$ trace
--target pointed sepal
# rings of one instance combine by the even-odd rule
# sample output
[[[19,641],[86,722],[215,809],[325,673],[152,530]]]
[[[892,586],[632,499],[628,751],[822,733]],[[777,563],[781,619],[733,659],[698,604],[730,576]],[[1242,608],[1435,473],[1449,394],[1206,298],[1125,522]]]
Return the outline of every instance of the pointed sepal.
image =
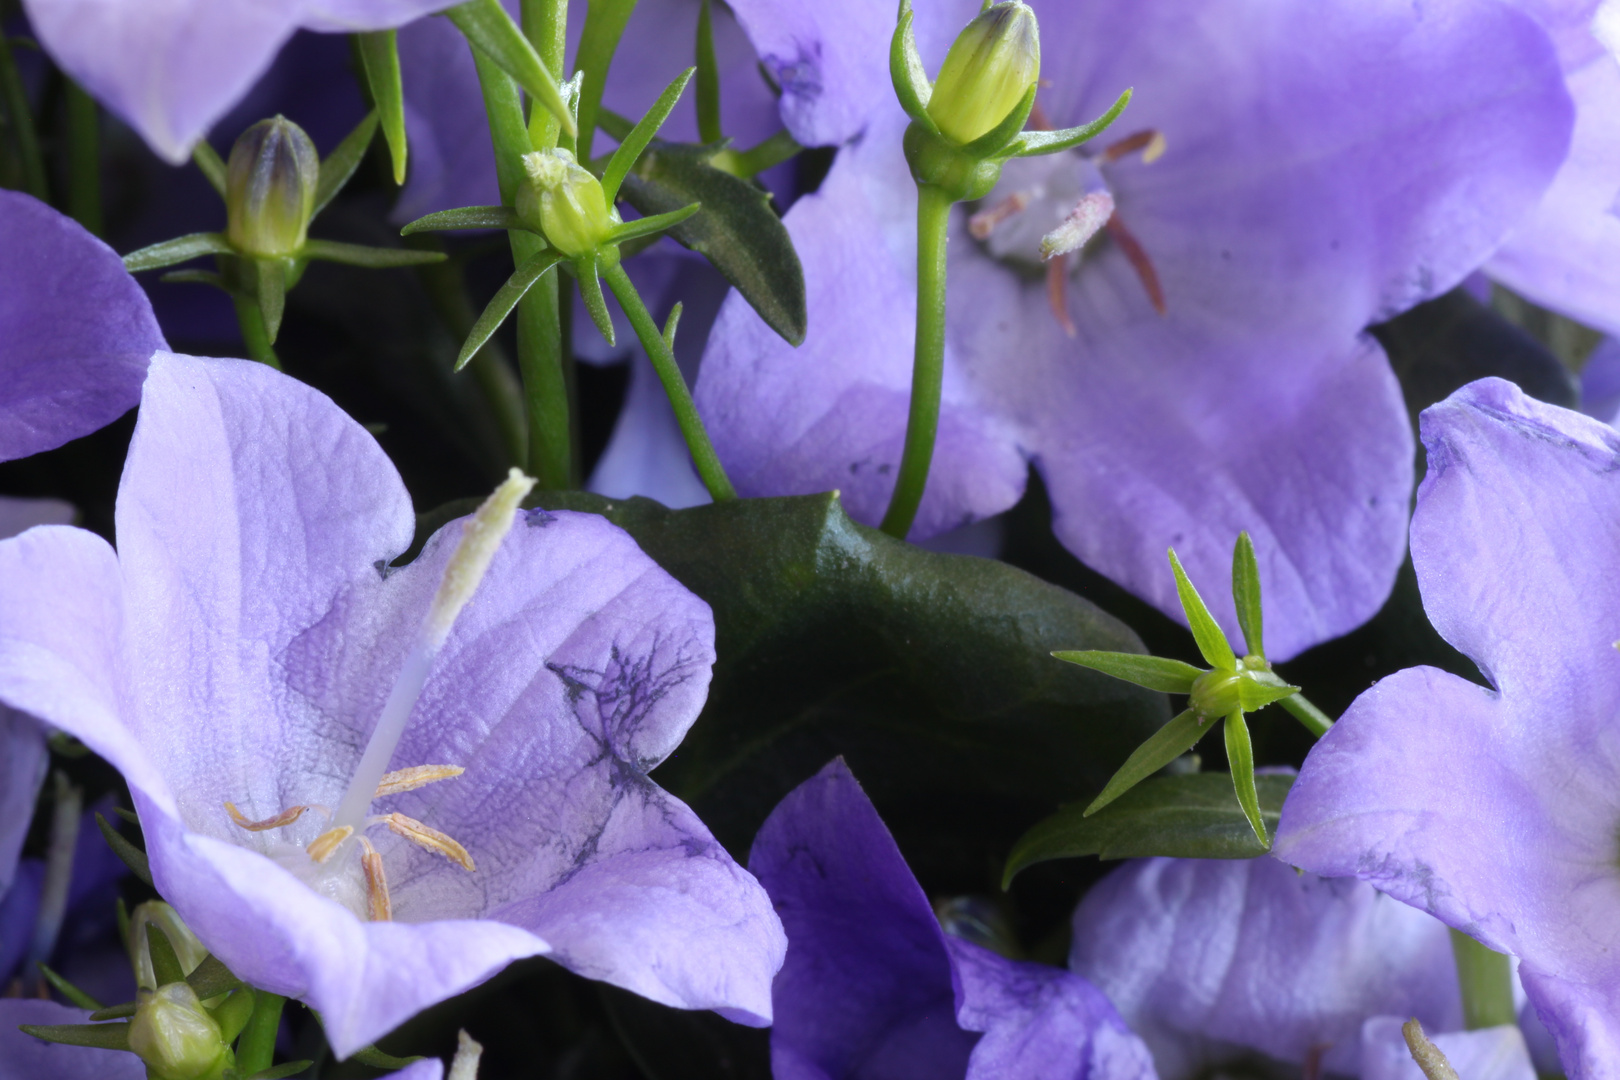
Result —
[[[1057,153],[1083,144],[1109,128],[1129,104],[1134,90],[1127,88],[1108,110],[1096,119],[1084,125],[1055,131],[1025,131],[1003,149],[1003,156],[1031,157]]]
[[[407,174],[408,150],[404,111],[402,80],[396,29],[357,33],[356,38],[369,89],[379,115],[380,124],[390,154],[393,176],[396,185],[403,185]]]
[[[1225,721],[1225,744],[1233,783],[1239,803],[1258,840],[1269,850],[1270,842],[1261,814],[1255,779],[1252,746],[1243,711],[1239,709],[1229,714]]]
[[[1206,721],[1190,708],[1176,716],[1140,745],[1108,782],[1101,793],[1085,808],[1085,817],[1095,813],[1193,747],[1209,729]]]
[[[353,129],[325,159],[320,162],[311,217],[318,215],[342,189],[358,168],[378,128],[379,120],[377,111],[373,110]]]
[[[103,815],[98,812],[95,816],[98,828],[106,842],[113,851],[139,879],[150,887],[152,881],[148,858],[145,852],[136,847],[113,828],[107,821]]]
[[[1057,659],[1092,669],[1144,688],[1167,693],[1189,694],[1195,681],[1204,674],[1202,670],[1179,660],[1129,653],[1084,650],[1080,651],[1054,651],[1051,655]]]
[[[540,232],[528,224],[511,208],[503,206],[470,206],[442,211],[430,214],[409,223],[400,230],[402,236],[430,231],[460,229],[480,229],[485,228],[528,231],[538,236]]]
[[[395,268],[443,262],[447,257],[444,252],[398,248],[388,248],[312,239],[306,243],[300,252],[302,259],[325,261],[370,268]]]
[[[596,328],[610,346],[616,344],[615,333],[611,317],[607,307],[598,276],[596,259],[592,257],[575,259],[572,265],[579,287],[581,298]]]
[[[1187,576],[1173,549],[1168,553],[1174,576],[1179,599],[1198,648],[1205,661],[1218,671],[1231,672],[1237,669],[1236,657],[1225,636]]]
[[[251,259],[255,279],[254,294],[269,344],[273,345],[278,335],[285,308],[285,295],[288,285],[288,261],[278,258]]]
[[[889,63],[892,83],[902,108],[911,119],[922,124],[930,131],[938,132],[936,122],[927,114],[927,106],[932,95],[933,87],[922,64],[915,40],[913,11],[909,0],[901,0],[897,25],[891,40]]]
[[[606,204],[612,207],[624,179],[668,117],[696,70],[689,67],[666,87],[647,114],[637,122],[612,155],[602,173],[602,188]]]
[[[1248,654],[1264,658],[1261,594],[1257,559],[1252,541],[1248,533],[1244,531],[1239,534],[1234,550],[1232,565],[1232,589],[1239,623],[1244,635]]]
[[[97,1000],[43,963],[39,963],[38,967],[43,978],[72,1004],[80,1008],[94,1011],[104,1008]]]
[[[678,210],[663,214],[639,218],[616,226],[609,235],[610,242],[617,244],[631,241],[658,233],[676,226],[701,210],[703,204],[694,202]]]
[[[130,1021],[123,1022],[77,1025],[19,1025],[19,1029],[28,1034],[48,1042],[113,1050],[130,1051],[129,1036]]]
[[[556,80],[522,32],[498,0],[469,0],[443,12],[473,45],[510,76],[539,103],[554,115],[564,131],[571,135],[577,132],[575,120]]]
[[[552,249],[546,249],[532,256],[516,270],[491,300],[474,325],[456,358],[454,369],[460,371],[496,331],[527,292],[542,275],[563,259],[561,254]]]
[[[138,249],[123,257],[125,269],[130,273],[134,273],[171,266],[204,256],[233,254],[234,250],[224,234],[215,232],[191,234]]]

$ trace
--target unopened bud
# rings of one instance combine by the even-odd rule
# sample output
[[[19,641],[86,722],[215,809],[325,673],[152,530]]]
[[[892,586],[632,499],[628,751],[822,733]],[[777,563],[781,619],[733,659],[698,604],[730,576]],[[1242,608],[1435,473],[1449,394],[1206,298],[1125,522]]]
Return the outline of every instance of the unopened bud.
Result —
[[[1230,671],[1217,669],[1203,673],[1193,682],[1188,705],[1203,719],[1224,718],[1234,711],[1252,712],[1297,692],[1299,688],[1287,683],[1275,674],[1263,658],[1251,655],[1238,660],[1236,670]]]
[[[227,237],[234,248],[245,255],[281,257],[293,255],[303,246],[314,209],[319,176],[319,157],[311,140],[299,126],[279,116],[254,124],[237,139],[229,157],[226,182]]]
[[[128,1033],[130,1049],[148,1066],[148,1075],[155,1080],[210,1080],[223,1075],[227,1063],[227,1049],[219,1026],[203,1007],[191,987],[185,983],[173,983],[154,990],[139,990],[137,1008]]]
[[[1039,33],[1034,11],[1018,0],[1006,0],[983,11],[958,35],[942,65],[927,106],[927,113],[944,135],[961,144],[969,143],[992,130],[1018,105],[1038,79],[1040,66]]]
[[[587,255],[601,247],[611,230],[622,221],[616,211],[608,205],[600,181],[576,162],[567,150],[548,150],[523,155],[525,175],[515,199],[515,211],[525,222],[540,229],[550,244],[565,256],[575,258]]]

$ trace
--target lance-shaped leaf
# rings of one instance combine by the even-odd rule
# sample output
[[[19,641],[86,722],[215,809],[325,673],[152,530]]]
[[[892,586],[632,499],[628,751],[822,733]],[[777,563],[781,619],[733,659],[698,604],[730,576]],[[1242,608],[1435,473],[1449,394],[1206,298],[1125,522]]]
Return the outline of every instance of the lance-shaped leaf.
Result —
[[[575,122],[556,80],[522,32],[498,0],[469,0],[444,12],[470,42],[516,81],[557,119],[563,130],[571,136],[577,133]]]
[[[70,1045],[129,1051],[129,1022],[125,1022],[76,1025],[19,1025],[20,1030],[45,1041]]]
[[[1232,567],[1232,589],[1239,623],[1245,638],[1247,653],[1264,657],[1261,591],[1256,553],[1251,539],[1246,530],[1239,534],[1234,551]]]
[[[1162,856],[1179,858],[1240,859],[1262,856],[1268,849],[1260,843],[1227,773],[1198,773],[1145,780],[1100,812],[1087,816],[1081,804],[1070,804],[1031,828],[1013,847],[1004,871],[1003,888],[1023,869],[1042,861],[1095,855],[1105,860]],[[1293,781],[1292,775],[1264,775],[1255,778],[1261,818],[1267,829],[1276,827],[1284,799]]]
[[[207,955],[185,979],[199,998],[206,1001],[244,985],[224,964],[212,955]],[[133,1016],[136,1010],[136,1002],[130,1002],[100,1009],[92,1014],[89,1019],[99,1021]]]
[[[1261,815],[1256,788],[1252,745],[1243,710],[1236,709],[1226,717],[1224,734],[1231,778],[1238,801],[1257,839],[1269,850],[1270,840]]]
[[[358,167],[378,127],[378,113],[374,109],[358,124],[320,164],[312,217],[321,213],[352,176]]]
[[[930,131],[938,132],[937,125],[927,112],[933,88],[921,61],[916,44],[913,25],[914,13],[909,0],[901,0],[898,23],[891,40],[889,63],[892,83],[902,108],[911,119],[925,126]]]
[[[251,260],[255,280],[254,293],[269,343],[273,345],[277,337],[284,312],[288,270],[287,261],[277,258],[262,258]]]
[[[1223,671],[1236,671],[1236,657],[1223,633],[1187,576],[1173,549],[1169,556],[1180,602],[1201,655],[1212,668]]]
[[[89,1010],[98,1010],[103,1007],[97,1000],[43,963],[39,963],[38,967],[41,974],[48,983],[77,1007]]]
[[[227,293],[231,292],[231,288],[225,281],[222,275],[217,272],[198,269],[172,271],[161,276],[159,280],[164,283],[195,283],[208,285],[218,288]]]
[[[578,283],[582,301],[596,328],[610,346],[616,343],[611,316],[607,308],[598,276],[596,259],[593,255],[575,260],[572,265]]]
[[[702,209],[701,204],[695,203],[669,213],[639,218],[616,226],[609,235],[609,242],[615,243],[629,242],[670,229],[684,221]]]
[[[1084,812],[1088,816],[1104,808],[1138,783],[1150,776],[1192,748],[1209,729],[1206,720],[1189,708],[1179,714],[1135,750]]]
[[[146,948],[151,961],[154,976],[158,987],[185,981],[185,972],[171,941],[163,928],[154,921],[146,923]]]
[[[589,4],[575,59],[576,72],[583,75],[577,110],[579,136],[579,158],[586,161],[590,155],[590,146],[597,123],[607,73],[627,23],[636,6],[636,0],[598,0]]]
[[[1111,107],[1096,119],[1084,125],[1055,131],[1027,131],[1011,142],[1004,152],[1007,156],[1029,157],[1055,153],[1081,145],[1105,131],[1125,109],[1132,97],[1133,89],[1126,89]]]
[[[444,252],[378,247],[322,240],[309,240],[301,250],[299,255],[306,259],[332,262],[372,268],[390,268],[429,264],[443,261],[447,257]]]
[[[1281,701],[1298,694],[1300,688],[1288,683],[1270,671],[1246,668],[1243,677],[1236,685],[1239,706],[1245,712],[1255,712],[1267,705]]]
[[[518,267],[489,303],[474,325],[456,358],[454,368],[458,371],[467,364],[504,321],[523,296],[544,273],[563,259],[562,255],[553,249],[546,249],[532,256]]]
[[[221,198],[225,198],[227,189],[226,166],[224,161],[206,140],[199,140],[192,152],[192,159],[212,187]]]
[[[523,221],[512,208],[502,206],[470,206],[432,213],[409,223],[400,230],[402,236],[429,231],[460,229],[477,229],[484,228],[528,231],[540,235],[539,231]]]
[[[393,175],[396,185],[402,185],[407,177],[408,148],[404,112],[403,90],[396,30],[388,29],[356,34],[360,54],[371,95],[379,114],[382,131],[390,152]]]
[[[152,883],[148,858],[146,854],[117,832],[106,820],[101,813],[95,815],[98,828],[111,849],[141,881],[148,885]]]
[[[1038,82],[1030,85],[1025,94],[995,127],[963,147],[963,153],[975,158],[986,158],[994,156],[1008,145],[1022,129],[1032,110],[1038,88]]]
[[[1178,660],[1138,654],[1096,651],[1059,650],[1051,654],[1054,658],[1092,669],[1145,688],[1168,693],[1189,694],[1197,678],[1204,674],[1203,670]]]
[[[602,186],[605,203],[610,206],[615,202],[624,179],[668,117],[694,73],[695,69],[689,67],[665,88],[646,115],[641,118],[625,137],[610,159],[602,174]]]
[[[131,273],[135,273],[170,266],[204,256],[234,254],[234,250],[223,233],[210,232],[192,234],[155,244],[135,251],[123,257],[124,267]]]

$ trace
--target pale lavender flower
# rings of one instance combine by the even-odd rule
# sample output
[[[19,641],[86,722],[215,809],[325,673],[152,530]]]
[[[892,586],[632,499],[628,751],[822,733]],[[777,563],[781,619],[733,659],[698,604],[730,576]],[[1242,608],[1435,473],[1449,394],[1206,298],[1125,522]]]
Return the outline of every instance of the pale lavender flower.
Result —
[[[414,517],[400,478],[373,439],[321,394],[257,364],[158,354],[150,369],[117,503],[118,554],[93,534],[69,528],[35,529],[0,546],[0,700],[75,734],[123,772],[141,818],[155,885],[209,948],[250,984],[302,999],[320,1012],[340,1056],[372,1041],[424,1007],[476,984],[519,957],[540,955],[672,1006],[716,1009],[745,1023],[769,1022],[769,986],[786,944],[763,889],[726,855],[691,811],[645,776],[677,745],[705,698],[713,654],[711,613],[613,526],[589,514],[522,514],[454,626],[425,629],[461,527],[440,531],[408,567],[389,567],[412,540]],[[364,769],[429,767],[428,785],[381,796],[376,818],[367,807],[379,782],[358,775]],[[377,853],[354,838],[311,845],[335,827],[353,822]],[[256,824],[287,812],[288,826],[248,832],[225,803]]]
[[[1550,1032],[1571,1080],[1620,1077],[1620,870],[1614,854],[1620,814],[1620,595],[1612,569],[1620,552],[1620,434],[1596,420],[1529,399],[1510,383],[1488,378],[1465,387],[1421,417],[1429,472],[1419,491],[1412,527],[1412,552],[1426,612],[1440,634],[1477,664],[1489,687],[1426,666],[1398,672],[1363,693],[1308,757],[1283,809],[1275,849],[1279,858],[1317,873],[1354,876],[1521,961],[1518,972],[1529,1000]]]
[[[1043,53],[1041,109],[1055,128],[1092,119],[1129,86],[1136,94],[1118,126],[1085,150],[1009,163],[998,190],[954,217],[942,416],[932,472],[913,535],[923,537],[1007,508],[1021,496],[1031,462],[1047,481],[1058,536],[1080,559],[1179,618],[1163,550],[1173,544],[1195,581],[1226,574],[1233,535],[1249,529],[1259,552],[1275,653],[1284,658],[1360,624],[1384,602],[1403,555],[1411,444],[1399,391],[1382,352],[1362,328],[1459,283],[1544,192],[1567,148],[1572,111],[1551,46],[1532,19],[1490,3],[1423,6],[1343,0],[1303,6],[1255,0],[1037,2]],[[780,343],[735,294],[721,311],[695,394],[734,483],[747,495],[839,489],[855,517],[875,522],[890,495],[905,427],[912,360],[915,190],[899,147],[904,118],[890,88],[887,61],[894,10],[881,4],[738,0],[733,9],[783,88],[782,117],[802,143],[842,145],[827,181],[786,216],[807,275],[810,335],[798,351]],[[1038,263],[1033,242],[1089,189],[1108,188],[1118,207],[1113,232],[1055,271]],[[919,49],[931,70],[979,5],[964,0],[917,2]],[[1216,614],[1235,633],[1235,611],[1226,603]]]
[[[1011,961],[970,942],[945,935],[889,832],[840,758],[789,794],[761,827],[751,851],[750,866],[770,894],[790,938],[786,961],[773,986],[772,1069],[777,1080],[1119,1080],[1155,1080],[1148,1052],[1098,990],[1078,976],[1043,965]]]

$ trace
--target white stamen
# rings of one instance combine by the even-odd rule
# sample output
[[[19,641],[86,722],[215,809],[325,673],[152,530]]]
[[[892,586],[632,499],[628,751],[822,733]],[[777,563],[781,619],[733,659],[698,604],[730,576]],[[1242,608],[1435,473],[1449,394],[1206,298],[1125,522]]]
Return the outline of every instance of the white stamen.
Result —
[[[483,1048],[481,1044],[472,1039],[464,1029],[459,1032],[457,1049],[454,1055],[446,1080],[477,1080],[480,1060]]]
[[[1114,211],[1114,200],[1107,190],[1086,194],[1057,228],[1043,236],[1040,247],[1041,257],[1043,261],[1078,250],[1104,226]]]

